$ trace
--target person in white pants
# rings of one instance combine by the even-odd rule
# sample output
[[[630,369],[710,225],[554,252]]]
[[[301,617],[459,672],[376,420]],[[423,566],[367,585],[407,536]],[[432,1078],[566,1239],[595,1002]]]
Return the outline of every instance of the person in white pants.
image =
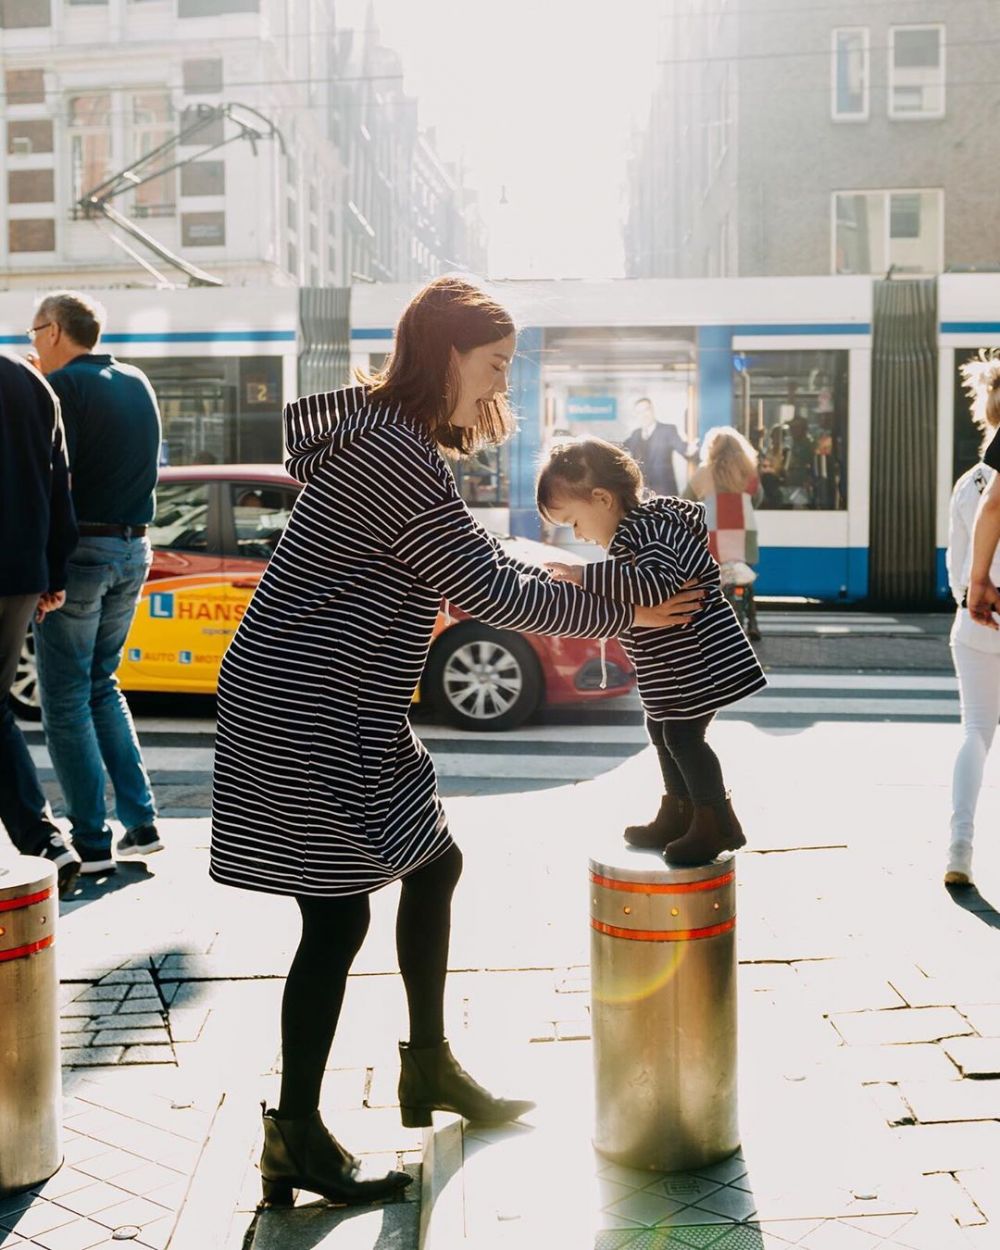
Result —
[[[1000,631],[984,628],[973,619],[966,607],[973,559],[972,534],[981,502],[997,471],[981,461],[957,480],[951,499],[947,565],[950,588],[958,606],[950,640],[960,691],[963,738],[954,766],[949,850],[944,883],[964,887],[972,884],[972,849],[975,815],[986,760],[1000,719]],[[983,449],[1000,426],[1000,356],[989,353],[962,366],[963,382],[972,402],[972,417],[983,433]],[[1000,585],[1000,547],[994,550],[989,576],[993,585]]]

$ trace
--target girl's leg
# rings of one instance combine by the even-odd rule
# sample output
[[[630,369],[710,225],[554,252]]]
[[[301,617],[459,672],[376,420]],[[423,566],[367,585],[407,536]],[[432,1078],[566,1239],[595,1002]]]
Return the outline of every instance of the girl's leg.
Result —
[[[449,948],[452,896],[462,872],[462,855],[457,846],[453,845],[447,852],[403,879],[396,926],[397,955],[407,997],[410,1025],[410,1045],[414,1047],[434,1046],[443,1042],[445,1037],[443,1013],[444,992]]]
[[[370,916],[368,895],[362,894],[336,898],[296,898],[302,915],[302,936],[286,981],[282,1004],[282,1077],[278,1117],[291,1119],[309,1116],[317,1110],[323,1074],[341,1010],[348,972],[367,932]]]
[[[685,778],[665,740],[665,734],[671,722],[657,721],[646,718],[646,729],[657,755],[664,784],[664,792],[680,798],[689,798],[690,794]]]
[[[974,818],[983,776],[985,761],[993,740],[1000,717],[1000,655],[976,651],[960,642],[954,642],[952,648],[960,692],[963,740],[954,764],[952,803],[951,842],[971,842],[974,830]]]
[[[685,789],[695,804],[719,803],[725,800],[726,794],[720,761],[706,740],[706,733],[716,713],[712,712],[694,719],[662,721],[664,744],[672,759],[676,770],[681,775]]]

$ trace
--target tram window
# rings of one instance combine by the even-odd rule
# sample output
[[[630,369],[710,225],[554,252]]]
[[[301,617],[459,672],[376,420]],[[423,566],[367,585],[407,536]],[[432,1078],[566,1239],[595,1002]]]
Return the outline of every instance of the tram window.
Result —
[[[759,451],[762,496],[761,508],[786,510],[839,511],[847,508],[847,457],[848,435],[847,402],[848,360],[846,351],[766,351],[738,354],[735,364],[734,389],[734,424]]]
[[[486,448],[458,462],[454,468],[456,478],[462,498],[471,506],[506,506],[509,502],[509,446],[505,445],[498,448]]]

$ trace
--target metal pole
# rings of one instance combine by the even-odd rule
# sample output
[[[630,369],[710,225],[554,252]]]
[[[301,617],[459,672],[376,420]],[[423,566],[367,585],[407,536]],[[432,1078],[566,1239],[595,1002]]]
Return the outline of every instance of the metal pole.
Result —
[[[609,1158],[635,1168],[671,1172],[705,1166],[730,1156],[738,1147],[735,909],[735,861],[731,855],[699,868],[667,868],[660,855],[624,849],[619,854],[590,860],[592,1012],[596,1099],[595,1147]]]
[[[48,1179],[62,1163],[61,1120],[61,1081],[57,975],[54,946],[58,904],[56,869],[47,859],[23,855],[7,866],[0,866],[0,1195],[24,1189]]]

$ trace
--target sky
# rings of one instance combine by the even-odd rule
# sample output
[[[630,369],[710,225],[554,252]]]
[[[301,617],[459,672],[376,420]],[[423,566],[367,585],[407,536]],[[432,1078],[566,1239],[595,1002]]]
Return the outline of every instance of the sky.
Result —
[[[490,234],[489,277],[607,277],[623,275],[622,221],[625,165],[634,126],[645,118],[655,73],[658,0],[625,0],[599,5],[577,0],[373,0],[382,41],[397,51],[403,61],[406,91],[418,98],[421,127],[435,127],[438,151],[445,160],[464,160],[467,184],[480,192],[480,210]]]

